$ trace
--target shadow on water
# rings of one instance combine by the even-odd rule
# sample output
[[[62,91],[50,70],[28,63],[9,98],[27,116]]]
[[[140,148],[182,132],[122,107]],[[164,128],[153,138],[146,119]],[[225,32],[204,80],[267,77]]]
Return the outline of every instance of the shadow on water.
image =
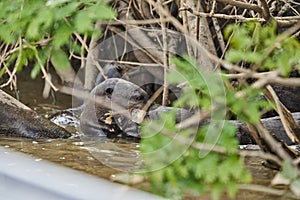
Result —
[[[88,173],[103,178],[108,179],[113,175],[118,173],[138,168],[140,166],[139,151],[139,142],[129,141],[121,139],[98,139],[82,141],[79,137],[70,139],[60,140],[36,140],[21,138],[0,137],[0,145],[12,149],[35,156],[37,162],[43,159],[68,167]],[[27,105],[42,115],[47,117],[58,111],[72,106],[71,97],[60,94],[55,94],[55,98],[51,97],[47,99],[42,98],[43,83],[41,77],[34,81],[27,76],[21,77],[18,81],[20,100]],[[253,184],[257,184],[267,186],[269,185],[276,172],[264,167],[262,164],[263,160],[251,158],[246,160],[246,165],[253,176]],[[264,193],[249,191],[240,191],[235,199],[249,200],[255,199],[257,200],[262,199],[266,200],[281,199],[286,199],[288,198],[269,195]],[[210,199],[210,196],[203,196],[200,199]],[[199,199],[198,197],[186,197],[186,199]],[[69,129],[74,133],[77,129]],[[14,96],[14,93],[5,89],[11,94]],[[230,199],[225,196],[221,199]]]

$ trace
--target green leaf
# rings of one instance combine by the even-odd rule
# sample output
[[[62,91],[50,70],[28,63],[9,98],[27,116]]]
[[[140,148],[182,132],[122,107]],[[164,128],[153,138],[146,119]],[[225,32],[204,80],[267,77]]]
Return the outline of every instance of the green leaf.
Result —
[[[98,4],[100,5],[94,6],[87,8],[86,12],[89,13],[89,17],[95,19],[100,19],[107,20],[112,19],[117,16],[116,15],[115,11],[112,8],[102,4]]]
[[[42,24],[41,26],[41,30],[43,35],[48,35],[49,28],[53,28],[55,29],[56,24],[54,22],[55,10],[48,9],[47,10],[44,6],[42,11],[41,9],[39,13],[38,12],[38,17],[44,19]]]
[[[50,17],[48,16],[38,16],[34,14],[32,17],[32,19],[29,23],[29,25],[27,29],[26,36],[32,39],[33,37],[33,39],[37,38],[41,36],[40,27],[44,22],[46,18],[46,17]]]
[[[226,185],[228,194],[230,198],[234,198],[238,191],[237,183],[233,181],[229,181]]]
[[[32,79],[35,79],[39,73],[40,73],[41,69],[40,65],[37,63],[35,63],[35,64],[32,70],[31,69],[31,74],[30,75]]]
[[[179,166],[176,168],[179,175],[184,178],[187,178],[189,174],[188,168]]]
[[[173,170],[173,168],[167,168],[164,170],[165,174],[166,178],[167,178],[169,183],[176,187],[177,185],[177,180],[176,175]]]
[[[91,18],[90,18],[88,13],[84,12],[78,12],[80,13],[76,14],[74,22],[75,28],[79,33],[84,33],[92,30],[93,26],[93,22]]]
[[[238,150],[238,146],[239,142],[236,137],[236,127],[232,124],[228,122],[225,122],[224,127],[223,125],[222,133],[220,136],[218,142],[217,140],[217,144],[226,148],[229,153],[234,153]]]
[[[5,42],[7,44],[12,44],[16,43],[17,39],[17,37],[13,37],[12,35],[12,31],[10,25],[8,24],[3,24],[5,25],[1,25],[0,28],[0,33],[1,31],[0,37],[1,41]]]
[[[260,119],[260,115],[259,108],[260,108],[258,104],[255,103],[257,102],[250,102],[247,107],[248,108],[244,110],[247,115],[249,119],[248,121],[252,124],[256,123]]]
[[[69,69],[71,67],[70,64],[69,60],[65,53],[62,49],[53,49],[51,53],[52,53],[51,56],[51,62],[55,68],[63,71]]]
[[[284,161],[282,167],[282,172],[283,176],[287,178],[292,180],[298,177],[297,169],[291,165],[288,161]]]
[[[177,71],[172,71],[168,73],[167,74],[167,79],[169,83],[174,84],[182,83],[186,81],[185,77]]]
[[[7,69],[4,68],[0,69],[0,78],[5,74],[6,70]]]
[[[77,10],[79,5],[81,4],[77,2],[73,2],[71,3],[70,3],[64,6],[60,7],[58,7],[56,12],[55,13],[55,20],[61,20],[65,18],[65,17],[69,17],[73,14],[76,13]]]
[[[300,180],[298,179],[296,180],[295,180],[291,183],[290,188],[293,193],[297,196],[299,197],[300,195]]]
[[[56,29],[55,34],[53,38],[53,45],[55,49],[58,49],[63,45],[68,43],[70,39],[70,37],[72,33],[72,28],[66,25],[66,24],[62,24]]]
[[[258,63],[262,60],[262,54],[258,52],[254,52],[250,51],[251,49],[247,51],[242,51],[239,49],[230,49],[232,50],[228,50],[228,52],[226,54],[225,59],[230,62],[235,63],[240,62],[238,61],[243,61],[243,60],[253,64]]]
[[[17,72],[20,72],[23,68],[23,66],[28,64],[28,60],[26,54],[25,56],[25,52],[23,52],[22,55],[19,55],[16,63],[17,65]]]
[[[221,196],[223,193],[225,187],[226,186],[220,183],[217,183],[212,186],[211,195],[213,200],[219,200]]]

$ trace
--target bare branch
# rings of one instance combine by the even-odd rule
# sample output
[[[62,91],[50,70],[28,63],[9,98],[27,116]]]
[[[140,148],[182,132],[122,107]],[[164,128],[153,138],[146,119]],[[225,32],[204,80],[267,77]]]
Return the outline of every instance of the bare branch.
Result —
[[[218,2],[222,2],[226,4],[229,4],[233,6],[237,6],[235,7],[251,10],[253,10],[261,14],[262,16],[264,13],[262,8],[255,4],[247,3],[241,2],[243,1],[229,0],[217,0]]]
[[[267,193],[273,195],[280,196],[284,196],[296,199],[300,199],[300,198],[290,193],[285,190],[276,189],[268,187],[262,185],[248,184],[240,184],[239,183],[238,188],[242,190],[247,190],[251,191]]]

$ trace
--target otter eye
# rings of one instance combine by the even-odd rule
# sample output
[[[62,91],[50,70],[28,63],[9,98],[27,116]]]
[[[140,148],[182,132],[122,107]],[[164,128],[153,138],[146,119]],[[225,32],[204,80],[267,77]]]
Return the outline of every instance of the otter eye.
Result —
[[[141,95],[136,95],[135,97],[134,95],[134,100],[139,101],[143,100],[145,98]]]
[[[105,91],[105,92],[107,95],[111,95],[113,92],[113,88],[107,88]]]

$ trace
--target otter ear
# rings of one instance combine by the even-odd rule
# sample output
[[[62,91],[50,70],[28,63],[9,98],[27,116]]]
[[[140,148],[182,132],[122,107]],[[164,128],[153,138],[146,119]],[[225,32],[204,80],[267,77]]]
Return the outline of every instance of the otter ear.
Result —
[[[111,97],[111,96],[113,92],[113,88],[107,87],[109,88],[106,88],[105,92],[106,96]]]

